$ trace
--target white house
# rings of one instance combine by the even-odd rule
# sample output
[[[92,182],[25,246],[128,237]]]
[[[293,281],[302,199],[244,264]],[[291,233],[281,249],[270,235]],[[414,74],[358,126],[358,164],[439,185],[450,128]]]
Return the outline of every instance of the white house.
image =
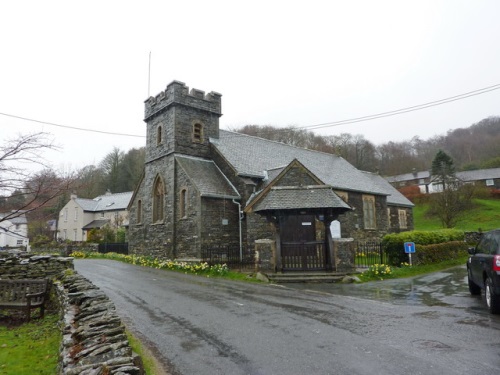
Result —
[[[12,215],[12,213],[0,213],[0,219],[4,219],[0,223],[0,249],[11,248],[15,248],[29,250],[28,225],[27,219],[25,213],[21,211],[20,215],[18,214]]]
[[[62,240],[77,241],[86,241],[88,232],[94,228],[101,228],[107,224],[116,227],[124,227],[128,226],[128,214],[127,207],[132,196],[132,192],[126,192],[113,194],[109,191],[105,194],[92,199],[79,198],[73,193],[69,202],[64,206],[60,212],[57,225],[58,239]]]

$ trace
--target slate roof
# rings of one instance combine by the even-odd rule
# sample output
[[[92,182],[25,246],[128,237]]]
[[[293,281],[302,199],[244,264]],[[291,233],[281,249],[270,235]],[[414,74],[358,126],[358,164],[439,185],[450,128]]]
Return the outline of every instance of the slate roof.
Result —
[[[491,179],[500,179],[500,168],[492,168],[490,169],[486,169],[466,171],[456,173],[456,177],[465,182],[473,181],[477,181]]]
[[[105,219],[102,219],[98,220],[94,220],[83,227],[81,228],[84,230],[96,228],[100,228],[109,223],[110,221]]]
[[[255,205],[253,209],[256,212],[266,210],[274,210],[299,209],[308,208],[312,209],[317,208],[344,208],[346,211],[351,209],[345,202],[334,193],[332,187],[324,185],[313,185],[315,186],[296,187],[280,186],[272,187],[268,193],[258,202]]]
[[[122,192],[124,193],[108,194],[101,195],[93,199],[75,198],[75,202],[81,206],[84,211],[97,212],[117,210],[126,210],[129,203],[131,199],[133,192]]]
[[[216,149],[235,169],[238,175],[248,177],[265,178],[265,171],[286,166],[295,158],[326,184],[341,190],[364,192],[380,195],[387,195],[386,191],[375,184],[360,171],[339,156],[301,148],[277,142],[233,132],[220,130],[219,139],[209,139]]]
[[[377,184],[389,194],[386,199],[388,205],[403,206],[408,207],[412,207],[415,205],[409,200],[395,188],[385,179],[379,175],[374,173],[363,171],[366,176],[371,179],[374,184]]]
[[[239,194],[235,188],[224,175],[213,161],[194,157],[184,156],[178,156],[174,157],[181,167],[185,172],[196,187],[201,196],[209,197],[235,199],[241,198]]]
[[[19,213],[7,212],[9,213],[0,213],[0,218],[2,219],[10,215],[18,215],[13,217],[6,219],[6,220],[10,221],[11,224],[18,225],[27,224],[27,219],[25,215],[24,211],[19,211]]]
[[[392,183],[408,181],[424,179],[426,179],[430,178],[430,172],[428,171],[418,171],[420,172],[415,172],[386,177],[386,180]]]

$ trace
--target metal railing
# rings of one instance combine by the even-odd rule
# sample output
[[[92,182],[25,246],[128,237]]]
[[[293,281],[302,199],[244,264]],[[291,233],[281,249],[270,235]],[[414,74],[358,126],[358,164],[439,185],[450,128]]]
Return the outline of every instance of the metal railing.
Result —
[[[202,246],[201,253],[202,261],[206,262],[211,265],[218,264],[226,264],[230,269],[249,270],[255,268],[255,256],[254,251],[250,251],[244,247],[240,250],[239,243],[234,245],[216,245]]]
[[[387,255],[382,246],[380,241],[369,241],[363,242],[357,241],[359,242],[355,242],[355,266],[358,268],[368,268],[372,265],[377,264],[387,264],[388,259]]]
[[[128,255],[128,243],[100,243],[98,246],[98,252],[101,253],[107,253],[112,252],[120,254]]]

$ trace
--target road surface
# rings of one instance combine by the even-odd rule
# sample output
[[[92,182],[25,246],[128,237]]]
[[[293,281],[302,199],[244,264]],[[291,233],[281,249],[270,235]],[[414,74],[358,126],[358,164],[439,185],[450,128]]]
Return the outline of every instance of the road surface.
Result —
[[[428,281],[409,288],[406,280],[343,286],[321,285],[282,286],[238,282],[152,269],[108,260],[75,260],[75,269],[104,291],[114,303],[125,324],[151,347],[158,358],[173,375],[217,374],[237,375],[304,374],[426,374],[487,374],[500,373],[500,317],[488,315],[480,299],[471,297],[464,292],[459,269],[457,281],[442,282],[443,276],[426,276]],[[457,292],[439,290],[433,294],[441,302],[433,304],[426,303],[423,298],[426,288],[433,289],[432,277],[439,279],[438,284],[456,284]],[[406,285],[399,292],[398,285]],[[385,290],[379,285],[389,285]]]

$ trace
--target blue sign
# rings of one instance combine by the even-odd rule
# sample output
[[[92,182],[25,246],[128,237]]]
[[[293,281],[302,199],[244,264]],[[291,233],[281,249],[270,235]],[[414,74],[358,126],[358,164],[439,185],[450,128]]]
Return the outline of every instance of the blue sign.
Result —
[[[413,242],[406,242],[404,243],[405,253],[410,254],[415,253],[415,243]]]

